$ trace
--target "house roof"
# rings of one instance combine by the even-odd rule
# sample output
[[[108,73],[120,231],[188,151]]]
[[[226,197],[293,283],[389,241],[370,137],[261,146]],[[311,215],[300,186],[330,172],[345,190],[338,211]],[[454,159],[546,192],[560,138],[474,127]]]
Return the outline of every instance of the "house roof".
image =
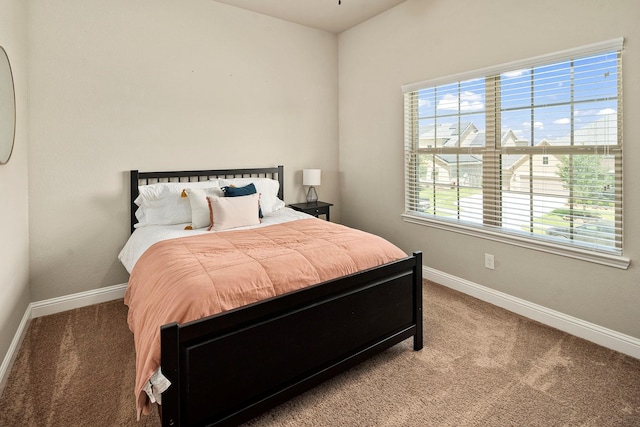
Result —
[[[444,162],[448,164],[452,164],[457,162],[461,164],[482,164],[482,160],[480,156],[469,154],[458,154],[460,155],[452,154],[437,154],[436,157]]]
[[[444,123],[436,125],[428,125],[421,127],[421,132],[419,137],[420,141],[425,141],[420,143],[421,146],[435,145],[440,146],[447,146],[451,147],[456,146],[461,137],[464,142],[468,135],[472,135],[478,131],[475,125],[470,122],[465,122],[460,124],[460,126],[456,123]],[[437,140],[436,144],[433,143],[429,144],[429,141],[434,141]]]
[[[420,136],[421,146],[434,145],[449,147],[457,146],[459,140],[462,147],[481,147],[486,145],[486,130],[478,130],[474,123],[466,122],[460,125],[447,123],[425,126]],[[574,131],[574,144],[579,145],[589,145],[602,144],[613,145],[617,144],[617,113],[603,114],[597,121],[590,123]],[[481,156],[470,154],[437,154],[436,157],[448,164],[458,162],[464,164],[482,164]],[[501,145],[506,146],[517,146],[528,145],[528,141],[519,139],[512,129],[508,129],[501,134]],[[502,169],[509,169],[524,159],[524,155],[504,155],[502,159]],[[544,139],[535,146],[546,145],[569,145],[571,136],[567,136],[551,140]],[[437,138],[438,144],[427,144]]]

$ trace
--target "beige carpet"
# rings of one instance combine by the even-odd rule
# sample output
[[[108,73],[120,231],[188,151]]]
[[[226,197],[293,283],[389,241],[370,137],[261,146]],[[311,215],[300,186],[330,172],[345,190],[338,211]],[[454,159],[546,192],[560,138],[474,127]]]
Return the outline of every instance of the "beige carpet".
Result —
[[[419,352],[412,351],[410,339],[330,381],[248,423],[252,427],[287,426],[640,426],[640,361],[552,329],[446,288],[425,282],[425,348]],[[0,398],[0,426],[141,426],[160,425],[156,413],[136,423],[133,397],[134,363],[133,339],[126,325],[126,308],[120,300],[32,320],[3,394]]]

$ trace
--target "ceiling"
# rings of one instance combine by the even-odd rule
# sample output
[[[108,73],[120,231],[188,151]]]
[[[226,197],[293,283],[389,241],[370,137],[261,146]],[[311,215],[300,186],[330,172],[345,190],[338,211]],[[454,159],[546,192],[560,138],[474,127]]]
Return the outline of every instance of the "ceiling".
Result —
[[[340,5],[338,0],[216,0],[216,1],[273,17],[334,33],[339,33],[363,22],[401,3],[406,0],[342,0]]]

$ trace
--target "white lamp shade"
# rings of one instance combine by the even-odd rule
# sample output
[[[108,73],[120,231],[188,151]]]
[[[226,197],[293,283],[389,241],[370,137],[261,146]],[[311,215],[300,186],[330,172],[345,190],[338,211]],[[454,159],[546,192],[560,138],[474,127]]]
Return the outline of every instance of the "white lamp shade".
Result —
[[[321,169],[303,169],[303,185],[308,186],[319,186],[321,183]]]

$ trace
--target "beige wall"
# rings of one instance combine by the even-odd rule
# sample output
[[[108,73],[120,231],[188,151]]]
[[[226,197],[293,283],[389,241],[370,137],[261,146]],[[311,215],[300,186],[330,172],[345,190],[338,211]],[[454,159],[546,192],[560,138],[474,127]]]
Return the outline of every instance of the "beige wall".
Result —
[[[319,191],[323,200],[338,201],[337,114],[337,36],[207,0],[31,0],[29,18],[29,81],[31,124],[29,159],[29,184],[31,247],[31,293],[34,301],[127,282],[128,276],[116,257],[129,234],[128,170],[175,170],[285,165],[285,202],[302,202],[301,169],[316,166],[324,171]]]
[[[369,230],[389,238],[407,251],[422,250],[427,266],[640,339],[638,308],[640,302],[640,274],[636,262],[640,254],[640,148],[640,121],[634,119],[640,115],[640,54],[640,3],[635,0],[542,0],[533,2],[529,0],[409,0],[397,7],[339,36],[339,119],[342,222]],[[623,60],[624,83],[625,195],[625,255],[633,260],[628,270],[621,270],[449,232],[403,222],[403,105],[401,85],[468,71],[610,39],[625,36]],[[496,269],[492,271],[484,268],[484,252],[495,254]]]
[[[640,30],[634,23],[640,4],[632,0],[588,0],[538,1],[411,0],[338,37],[206,0],[109,0],[0,0],[0,44],[8,50],[16,80],[18,115],[16,146],[10,163],[0,166],[0,233],[0,356],[4,355],[29,302],[126,282],[128,276],[115,257],[128,236],[128,169],[147,170],[286,165],[287,176],[285,200],[289,203],[304,200],[300,172],[305,167],[323,168],[322,199],[334,202],[335,219],[385,236],[407,250],[424,250],[425,265],[639,338],[637,307],[640,297],[640,278],[635,261],[640,250],[639,181],[640,146],[632,143],[640,131],[639,114]],[[401,85],[618,37],[625,36],[625,133],[626,253],[633,261],[627,272],[403,222],[403,122]],[[496,271],[483,269],[484,251],[495,254]],[[463,31],[455,17],[465,17]]]
[[[3,360],[30,301],[28,281],[29,255],[28,193],[28,171],[27,152],[28,138],[27,83],[27,4],[22,0],[0,0],[0,44],[6,51],[12,67],[16,97],[16,130],[14,150],[8,163],[0,166],[0,360]]]

